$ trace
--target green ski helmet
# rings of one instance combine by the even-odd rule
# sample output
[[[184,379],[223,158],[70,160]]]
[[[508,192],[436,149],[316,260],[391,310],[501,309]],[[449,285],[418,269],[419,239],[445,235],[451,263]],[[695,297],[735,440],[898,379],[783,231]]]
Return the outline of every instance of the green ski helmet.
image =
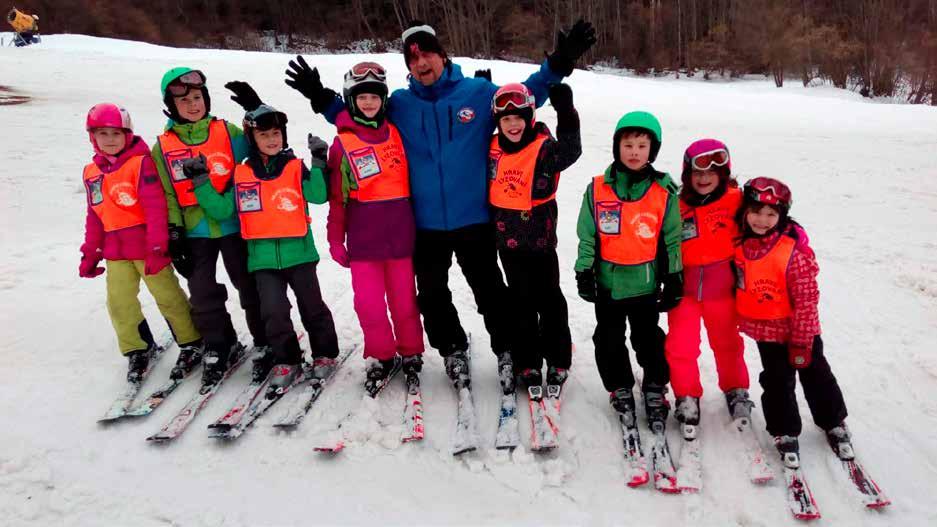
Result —
[[[651,149],[648,161],[652,163],[655,161],[662,143],[662,134],[660,122],[653,114],[643,111],[634,111],[626,114],[618,121],[613,138],[613,155],[616,162],[621,163],[619,152],[619,143],[622,136],[627,132],[642,132],[650,134],[651,138]]]
[[[186,87],[185,94],[191,89],[197,88],[201,90],[204,101],[205,99],[206,114],[210,113],[211,109],[211,102],[208,90],[206,84],[206,77],[202,71],[185,66],[171,68],[163,76],[161,82],[161,93],[166,109],[163,113],[175,121],[181,123],[186,121],[179,116],[173,101],[173,94],[169,89],[169,85],[175,81],[185,76],[196,78],[182,80]]]

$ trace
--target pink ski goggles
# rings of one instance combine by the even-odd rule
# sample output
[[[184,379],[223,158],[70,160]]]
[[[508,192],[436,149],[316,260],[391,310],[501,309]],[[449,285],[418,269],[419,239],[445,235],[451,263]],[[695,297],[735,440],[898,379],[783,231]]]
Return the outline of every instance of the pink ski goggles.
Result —
[[[719,167],[727,165],[729,162],[729,154],[727,150],[723,149],[718,149],[698,154],[691,159],[691,165],[693,169],[702,171],[707,170],[715,166]]]

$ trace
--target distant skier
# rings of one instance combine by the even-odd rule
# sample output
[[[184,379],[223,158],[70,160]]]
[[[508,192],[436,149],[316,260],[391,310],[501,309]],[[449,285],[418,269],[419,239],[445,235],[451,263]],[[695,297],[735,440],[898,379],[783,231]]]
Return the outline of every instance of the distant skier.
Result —
[[[593,337],[597,367],[614,409],[635,423],[634,377],[625,342],[627,324],[630,323],[631,342],[638,362],[644,372],[642,389],[648,421],[664,424],[669,413],[665,390],[670,377],[664,350],[665,334],[658,325],[659,313],[675,308],[683,295],[679,208],[677,201],[677,187],[666,173],[657,171],[652,165],[661,147],[661,127],[657,118],[647,112],[637,111],[624,115],[617,124],[612,143],[613,161],[602,174],[593,178],[584,195],[578,218],[579,254],[575,266],[577,285],[580,297],[595,304],[596,328]]]
[[[285,391],[302,372],[303,354],[291,321],[287,286],[295,294],[300,317],[308,335],[314,375],[324,379],[335,367],[339,349],[332,314],[322,299],[316,268],[319,258],[310,228],[307,202],[322,204],[328,200],[323,170],[325,166],[325,145],[314,149],[310,171],[287,145],[287,115],[261,102],[249,84],[237,81],[225,85],[235,93],[234,99],[246,108],[243,126],[249,147],[247,159],[235,167],[233,183],[220,192],[212,181],[211,167],[205,156],[189,159],[182,164],[185,177],[192,180],[196,199],[208,218],[221,222],[233,217],[240,221],[240,235],[247,244],[247,271],[253,273],[260,300],[260,311],[271,351],[255,360],[253,375],[256,382],[269,376],[268,397]]]
[[[757,341],[763,368],[759,378],[763,391],[761,400],[768,432],[775,437],[777,447],[786,463],[799,460],[798,438],[802,426],[795,393],[798,375],[815,423],[826,432],[827,438],[834,451],[851,448],[851,436],[844,422],[847,412],[842,393],[824,354],[818,312],[819,291],[816,280],[819,268],[805,230],[789,216],[792,200],[790,189],[782,182],[766,177],[758,177],[746,183],[743,190],[743,201],[736,218],[741,234],[741,245],[734,250],[737,279],[736,304],[741,331]]]
[[[336,117],[337,134],[328,153],[330,205],[327,225],[330,253],[337,264],[350,268],[355,310],[364,335],[364,358],[370,358],[366,372],[366,384],[370,392],[384,381],[394,366],[395,356],[401,356],[403,372],[409,376],[418,375],[422,368],[423,330],[417,305],[412,256],[414,247],[415,227],[410,198],[409,165],[399,131],[386,118],[388,91],[385,68],[373,62],[363,62],[353,66],[345,75],[343,91],[345,107]],[[325,143],[316,137],[310,137],[310,148],[325,148]]]
[[[572,89],[566,84],[555,84],[549,88],[549,98],[557,114],[557,139],[553,138],[545,123],[536,121],[534,97],[524,84],[512,83],[498,89],[492,101],[492,111],[498,128],[489,145],[489,198],[498,252],[506,278],[516,334],[512,357],[521,382],[528,387],[539,387],[543,384],[542,370],[545,359],[547,366],[547,385],[562,386],[567,379],[571,362],[571,341],[566,300],[560,287],[559,263],[556,251],[558,207],[555,199],[561,172],[574,164],[582,152],[578,112],[574,108]]]
[[[701,320],[705,324],[707,336],[714,354],[720,389],[725,395],[732,419],[750,417],[752,404],[748,395],[749,377],[744,357],[744,346],[739,332],[735,303],[735,283],[732,263],[738,230],[734,220],[742,200],[742,193],[731,173],[731,158],[726,144],[714,139],[701,139],[690,144],[684,153],[680,199],[682,227],[683,300],[668,313],[668,331],[665,348],[670,371],[670,379],[676,400],[675,417],[681,424],[698,425],[700,416],[699,400],[703,393],[699,368]]]
[[[192,321],[189,303],[171,267],[168,253],[167,206],[147,146],[141,138],[133,134],[133,126],[129,113],[123,108],[111,103],[100,103],[91,108],[86,119],[86,129],[95,152],[92,162],[85,167],[83,177],[87,201],[85,233],[79,275],[84,278],[94,278],[106,272],[99,264],[106,259],[107,309],[117,336],[119,349],[129,359],[128,382],[140,382],[147,370],[156,345],[137,298],[141,278],[155,299],[160,312],[168,322],[182,354],[200,353],[202,340]]]
[[[207,216],[197,200],[191,181],[185,177],[182,167],[184,161],[202,154],[207,158],[211,184],[220,193],[226,192],[230,187],[236,164],[247,156],[247,143],[241,130],[235,125],[211,115],[211,104],[205,76],[201,71],[186,67],[175,67],[165,73],[161,82],[161,92],[169,121],[152,150],[152,156],[162,182],[169,211],[170,251],[175,268],[188,282],[194,320],[205,341],[205,356],[179,357],[177,372],[185,363],[204,362],[202,384],[213,384],[222,378],[235,354],[230,352],[239,346],[238,337],[226,307],[227,289],[216,279],[217,261],[220,253],[226,271],[238,294],[255,347],[266,350],[267,341],[260,312],[260,301],[254,279],[247,269],[247,248],[239,233],[239,223],[234,215],[219,221]]]

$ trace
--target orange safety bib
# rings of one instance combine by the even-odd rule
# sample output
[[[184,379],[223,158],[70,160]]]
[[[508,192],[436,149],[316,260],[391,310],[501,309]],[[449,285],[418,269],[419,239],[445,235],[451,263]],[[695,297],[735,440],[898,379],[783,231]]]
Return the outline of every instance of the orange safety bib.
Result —
[[[306,214],[306,207],[302,189],[302,162],[298,159],[293,159],[287,163],[278,177],[270,180],[262,180],[256,177],[252,168],[245,163],[236,167],[234,177],[236,204],[241,226],[241,234],[244,239],[265,239],[295,237],[301,237],[307,235],[310,219]]]
[[[738,313],[746,318],[758,320],[775,320],[790,317],[792,310],[786,279],[786,273],[796,245],[796,241],[787,236],[781,236],[773,248],[761,259],[747,259],[741,246],[735,249],[735,261],[737,276],[736,304]]]
[[[145,220],[144,212],[138,196],[138,185],[144,156],[140,155],[127,160],[118,170],[105,174],[93,163],[87,164],[82,175],[87,194],[88,203],[101,220],[105,231],[109,232],[144,224]]]
[[[635,265],[652,261],[656,258],[658,240],[664,217],[669,193],[660,184],[652,183],[642,197],[635,201],[623,201],[618,198],[611,186],[605,183],[603,174],[593,178],[593,203],[594,219],[600,243],[599,254],[602,260],[620,265]]]
[[[702,206],[691,206],[680,200],[680,207],[682,222],[682,261],[685,266],[699,266],[727,260],[733,257],[738,230],[735,220],[735,215],[741,203],[742,191],[735,187],[730,187],[725,194],[715,201]]]
[[[208,137],[204,143],[193,145],[186,145],[171,129],[164,132],[158,139],[178,203],[181,207],[198,206],[192,181],[184,177],[182,165],[185,160],[204,154],[208,161],[207,165],[210,171],[210,182],[218,193],[222,194],[226,191],[236,164],[230,138],[225,121],[218,119],[213,119],[209,126]]]
[[[489,203],[498,208],[523,211],[529,211],[534,207],[555,199],[555,191],[549,198],[533,200],[532,195],[532,187],[537,160],[542,144],[550,137],[545,134],[540,134],[532,142],[519,152],[508,154],[501,149],[497,135],[493,136],[490,144],[489,157]]]
[[[349,198],[362,202],[388,201],[410,197],[408,162],[401,138],[396,127],[388,123],[389,133],[387,140],[381,143],[372,144],[361,139],[352,132],[342,132],[337,136],[354,175],[358,189],[350,189]]]

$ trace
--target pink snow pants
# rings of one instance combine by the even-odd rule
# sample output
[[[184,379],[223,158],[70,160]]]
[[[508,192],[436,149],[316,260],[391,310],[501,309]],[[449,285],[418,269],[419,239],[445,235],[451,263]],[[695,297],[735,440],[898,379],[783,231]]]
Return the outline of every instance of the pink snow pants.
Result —
[[[354,261],[350,263],[355,308],[364,336],[364,358],[372,357],[379,360],[390,360],[398,353],[402,356],[416,355],[424,351],[422,326],[416,300],[416,291],[412,257],[373,261]],[[388,317],[388,308],[393,322],[393,330]]]
[[[749,374],[744,358],[744,345],[738,329],[734,297],[701,301],[685,296],[676,308],[668,312],[668,332],[665,345],[665,353],[670,368],[671,384],[675,397],[701,397],[703,393],[698,364],[701,341],[701,320],[705,323],[710,345],[713,351],[717,370],[719,387],[724,392],[737,388],[749,389]]]

